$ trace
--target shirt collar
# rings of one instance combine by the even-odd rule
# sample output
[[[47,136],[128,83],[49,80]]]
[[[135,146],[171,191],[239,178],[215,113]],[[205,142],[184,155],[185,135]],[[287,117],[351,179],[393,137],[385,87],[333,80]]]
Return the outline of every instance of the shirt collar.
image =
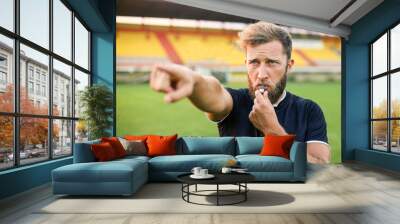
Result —
[[[279,104],[285,99],[286,95],[286,90],[284,90],[282,94],[279,98],[275,104],[273,104],[274,107],[278,107]]]

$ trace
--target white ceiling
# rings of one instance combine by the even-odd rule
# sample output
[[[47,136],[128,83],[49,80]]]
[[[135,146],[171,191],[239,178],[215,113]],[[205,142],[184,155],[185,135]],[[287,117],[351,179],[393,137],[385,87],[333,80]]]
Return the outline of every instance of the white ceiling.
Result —
[[[350,26],[378,5],[384,0],[246,0],[166,0],[171,2],[233,15],[271,22],[287,26],[293,27],[340,36],[347,38],[351,31]],[[343,8],[347,8],[340,13]]]

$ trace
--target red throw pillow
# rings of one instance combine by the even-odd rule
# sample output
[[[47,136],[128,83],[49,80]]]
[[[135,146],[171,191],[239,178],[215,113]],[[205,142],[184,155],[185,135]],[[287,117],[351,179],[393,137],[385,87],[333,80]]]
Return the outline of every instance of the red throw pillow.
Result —
[[[112,147],[115,152],[116,157],[118,158],[125,157],[126,155],[126,151],[121,143],[117,137],[103,137],[101,140],[101,142],[106,142],[110,143]]]
[[[265,156],[278,156],[283,157],[289,159],[290,157],[290,149],[292,145],[295,138],[295,135],[288,135],[280,136],[272,135],[268,135],[264,137],[264,144],[262,149],[260,153],[260,155]]]
[[[97,161],[107,161],[112,160],[117,158],[117,157],[114,150],[109,142],[104,142],[97,144],[93,144],[91,145],[91,149]]]
[[[148,156],[155,157],[153,156],[170,155],[175,155],[176,153],[176,146],[175,148],[177,138],[177,134],[170,136],[158,136],[152,135],[154,136],[148,136],[147,140],[148,152]]]

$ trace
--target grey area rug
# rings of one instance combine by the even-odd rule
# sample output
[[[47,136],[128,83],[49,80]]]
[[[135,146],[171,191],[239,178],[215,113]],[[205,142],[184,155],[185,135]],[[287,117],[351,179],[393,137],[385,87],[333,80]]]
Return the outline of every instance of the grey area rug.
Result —
[[[249,189],[247,201],[236,205],[216,206],[210,206],[191,204],[182,200],[181,195],[181,185],[177,183],[152,183],[144,185],[135,195],[129,197],[88,197],[66,196],[56,197],[55,200],[41,207],[34,213],[75,214],[96,214],[155,213],[360,213],[360,205],[346,201],[333,193],[316,184],[308,184],[256,183],[248,185]],[[194,196],[189,199],[195,202],[212,204],[216,202],[215,196]],[[214,185],[201,185],[197,190],[209,190],[216,189]],[[222,203],[228,203],[241,198],[231,197],[224,197]],[[227,190],[234,188],[235,186],[228,185],[223,188]]]

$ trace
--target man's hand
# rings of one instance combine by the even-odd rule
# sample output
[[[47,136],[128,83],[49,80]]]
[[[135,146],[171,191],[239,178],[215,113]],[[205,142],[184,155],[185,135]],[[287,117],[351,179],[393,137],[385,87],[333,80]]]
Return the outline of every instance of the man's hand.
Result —
[[[165,102],[170,103],[175,102],[181,99],[192,95],[195,83],[195,79],[196,75],[194,71],[184,66],[179,65],[175,64],[159,64],[154,66],[150,76],[150,87],[154,90],[160,92],[166,93],[164,98]]]
[[[273,106],[270,101],[268,97],[268,93],[267,91],[262,94],[259,90],[256,90],[255,95],[254,104],[252,110],[249,115],[249,119],[256,128],[264,133],[264,135],[270,134],[277,135],[285,135],[287,134],[283,127],[279,123]]]
[[[328,164],[330,161],[330,150],[331,152],[329,145],[322,143],[314,142],[311,142],[307,143],[307,160],[309,163],[324,164]]]

